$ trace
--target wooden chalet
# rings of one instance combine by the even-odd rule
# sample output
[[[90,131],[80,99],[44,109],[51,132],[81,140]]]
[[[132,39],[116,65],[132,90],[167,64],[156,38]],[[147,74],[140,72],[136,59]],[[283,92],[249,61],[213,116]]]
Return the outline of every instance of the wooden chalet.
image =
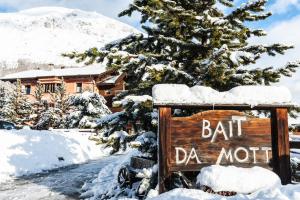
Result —
[[[106,70],[104,66],[89,66],[87,67],[65,68],[46,70],[31,70],[9,74],[2,77],[0,77],[0,80],[5,81],[15,82],[17,79],[21,80],[22,87],[25,95],[32,101],[34,100],[34,95],[37,83],[41,83],[44,87],[44,94],[43,99],[47,100],[51,103],[51,97],[50,93],[52,93],[55,91],[55,87],[59,85],[64,81],[66,88],[66,92],[71,95],[74,94],[81,93],[84,91],[90,91],[97,92],[103,96],[107,101],[107,106],[116,112],[116,108],[112,108],[112,98],[125,89],[124,74],[120,74],[112,70]]]

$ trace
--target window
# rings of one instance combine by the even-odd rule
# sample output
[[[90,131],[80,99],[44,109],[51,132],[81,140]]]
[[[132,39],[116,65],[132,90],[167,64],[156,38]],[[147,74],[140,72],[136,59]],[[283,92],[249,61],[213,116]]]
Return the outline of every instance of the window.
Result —
[[[53,83],[49,83],[51,84],[44,84],[44,92],[47,93],[51,93],[49,92],[54,93],[55,91],[55,84]]]
[[[105,95],[112,95],[112,90],[105,90]]]
[[[76,83],[76,93],[82,93],[82,83]]]
[[[25,88],[25,93],[26,95],[30,95],[31,93],[31,86],[30,85],[26,85]]]

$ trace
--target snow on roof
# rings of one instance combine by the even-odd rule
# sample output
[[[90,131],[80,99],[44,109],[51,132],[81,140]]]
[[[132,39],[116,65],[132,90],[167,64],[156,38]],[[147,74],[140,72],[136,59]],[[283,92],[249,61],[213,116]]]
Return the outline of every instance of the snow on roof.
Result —
[[[189,88],[188,86],[181,84],[158,84],[153,87],[152,92],[153,97],[154,105],[203,105],[207,104],[216,105],[223,105],[227,104],[232,105],[234,104],[255,106],[260,105],[292,105],[292,96],[290,92],[286,87],[280,86],[239,86],[232,89],[226,92],[219,92],[209,87],[201,86],[196,86]]]
[[[102,83],[107,84],[112,84],[116,83],[116,82],[118,79],[122,74],[117,75],[113,76],[112,76],[103,81]]]
[[[102,73],[106,71],[106,69],[104,65],[99,65],[101,66],[91,66],[85,67],[67,68],[62,69],[44,70],[29,70],[15,73],[6,75],[2,77],[0,77],[1,80],[22,79],[27,78],[34,78],[47,77],[60,76],[58,77],[65,76],[76,76],[93,75],[97,75]]]

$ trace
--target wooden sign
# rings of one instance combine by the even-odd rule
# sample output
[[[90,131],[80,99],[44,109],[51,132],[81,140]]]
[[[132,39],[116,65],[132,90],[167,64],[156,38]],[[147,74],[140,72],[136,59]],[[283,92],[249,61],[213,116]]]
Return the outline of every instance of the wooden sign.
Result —
[[[271,143],[271,124],[269,118],[257,118],[248,116],[241,112],[235,111],[214,110],[199,113],[189,117],[179,117],[170,119],[170,131],[169,150],[167,155],[170,171],[199,171],[204,166],[216,164],[225,165],[232,165],[249,167],[257,165],[269,168],[270,160],[272,156]]]
[[[289,148],[288,121],[288,109],[292,105],[258,105],[254,107],[242,104],[238,105],[218,104],[220,105],[204,104],[195,105],[159,104],[154,104],[159,110],[159,168],[158,172],[159,176],[159,192],[161,193],[167,190],[167,181],[173,171],[199,171],[202,167],[215,164],[226,165],[233,165],[246,167],[259,166],[269,168],[270,161],[272,158],[272,168],[274,172],[278,174],[281,179],[282,184],[287,184],[291,182],[290,156]],[[186,109],[193,108],[204,109],[209,111],[202,112],[189,117],[172,117],[172,108],[182,108]],[[235,110],[266,110],[271,112],[271,118],[262,119],[248,116],[243,113]]]

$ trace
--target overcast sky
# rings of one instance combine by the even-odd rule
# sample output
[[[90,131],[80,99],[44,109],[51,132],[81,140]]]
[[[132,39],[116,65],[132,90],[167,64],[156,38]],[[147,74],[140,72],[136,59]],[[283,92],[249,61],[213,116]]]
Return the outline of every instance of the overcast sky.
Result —
[[[266,29],[268,33],[267,37],[256,39],[253,41],[263,43],[282,42],[295,45],[295,49],[291,50],[284,56],[272,57],[267,57],[259,61],[256,66],[263,67],[271,66],[278,67],[283,66],[288,61],[300,60],[300,0],[269,0],[266,8],[274,13],[269,19],[262,22],[251,24],[252,27],[260,27]],[[138,22],[139,20],[137,15],[135,15],[131,18],[117,18],[118,13],[127,7],[129,3],[134,0],[0,0],[0,12],[13,12],[29,8],[41,6],[61,6],[71,8],[76,8],[89,11],[95,11],[105,15],[119,20],[129,24],[138,28],[139,27]],[[288,85],[295,95],[300,104],[300,68],[298,73],[291,79],[285,79],[284,84]],[[244,2],[247,0],[236,0],[237,3]]]

